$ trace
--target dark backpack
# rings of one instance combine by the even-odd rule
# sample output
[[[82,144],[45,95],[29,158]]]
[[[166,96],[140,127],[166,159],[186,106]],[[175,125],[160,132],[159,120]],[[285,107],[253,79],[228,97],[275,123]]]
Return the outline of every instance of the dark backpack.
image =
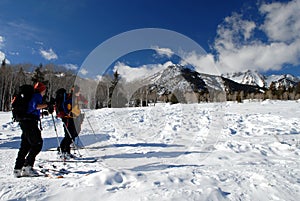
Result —
[[[56,107],[56,113],[58,117],[62,117],[66,116],[67,112],[68,113],[65,103],[68,97],[68,95],[65,89],[63,88],[61,88],[56,91],[55,103]]]
[[[27,113],[29,105],[30,100],[31,100],[34,93],[34,87],[31,85],[23,85],[19,87],[19,90],[16,96],[15,95],[12,101],[12,115],[13,121],[17,121],[18,122],[22,120],[31,119],[32,117],[33,116]]]

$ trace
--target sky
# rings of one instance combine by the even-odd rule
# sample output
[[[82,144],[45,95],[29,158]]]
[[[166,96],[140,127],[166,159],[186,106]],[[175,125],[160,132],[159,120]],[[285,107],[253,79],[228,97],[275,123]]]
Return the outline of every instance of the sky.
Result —
[[[76,70],[85,75],[92,70],[83,66],[86,60],[95,49],[120,35],[136,30],[151,28],[167,30],[180,34],[195,42],[204,50],[205,54],[189,49],[188,51],[182,50],[179,58],[175,49],[165,46],[163,42],[150,44],[150,40],[148,49],[130,52],[129,51],[109,63],[112,64],[101,68],[114,68],[121,72],[134,68],[145,69],[152,69],[156,71],[170,63],[176,63],[184,65],[193,65],[198,72],[216,74],[210,69],[217,69],[217,74],[243,71],[250,69],[265,74],[279,74],[290,73],[300,77],[300,0],[265,0],[228,0],[224,1],[218,0],[166,0],[162,1],[148,0],[129,0],[125,1],[117,0],[25,0],[0,0],[0,59],[6,58],[10,64],[29,63],[36,65],[52,63]],[[109,46],[105,54],[97,55],[99,60],[109,57],[115,50]],[[130,43],[135,43],[134,38]]]

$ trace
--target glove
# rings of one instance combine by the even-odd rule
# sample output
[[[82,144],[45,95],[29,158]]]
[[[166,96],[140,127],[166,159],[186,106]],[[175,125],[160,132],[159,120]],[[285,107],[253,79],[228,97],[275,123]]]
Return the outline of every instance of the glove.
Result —
[[[48,116],[49,115],[48,111],[43,111],[42,114],[44,116]]]
[[[48,107],[47,108],[49,113],[52,114],[54,111],[55,99],[52,97],[51,97],[49,102],[47,102]]]
[[[51,115],[54,111],[54,107],[53,104],[49,105],[48,106],[48,111]]]
[[[52,97],[51,96],[49,103],[49,104],[54,105],[55,105],[55,99]]]

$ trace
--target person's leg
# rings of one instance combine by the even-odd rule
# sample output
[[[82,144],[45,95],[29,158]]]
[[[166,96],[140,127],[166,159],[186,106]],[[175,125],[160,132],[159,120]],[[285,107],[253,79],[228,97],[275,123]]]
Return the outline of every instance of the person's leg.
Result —
[[[61,142],[61,149],[62,153],[70,153],[70,145],[72,142],[72,140],[69,133],[70,132],[68,127],[69,127],[71,121],[69,120],[71,119],[64,118],[63,120],[62,118],[64,125],[64,137],[62,141]]]
[[[76,117],[75,119],[71,119],[69,122],[69,124],[68,129],[73,140],[73,142],[78,135],[80,127],[78,127],[77,121]]]
[[[41,136],[41,132],[38,126],[38,122],[36,121],[29,121],[31,122],[26,125],[30,128],[27,129],[31,128],[31,132],[26,136],[30,145],[31,146],[28,154],[26,158],[24,166],[29,166],[33,167],[35,160],[36,156],[39,154],[42,149],[43,144],[43,140]]]
[[[30,145],[26,137],[26,132],[29,132],[26,129],[26,128],[23,123],[20,122],[20,126],[22,130],[21,141],[20,147],[18,153],[16,160],[14,169],[20,169],[24,166],[25,160],[26,157],[30,149]]]

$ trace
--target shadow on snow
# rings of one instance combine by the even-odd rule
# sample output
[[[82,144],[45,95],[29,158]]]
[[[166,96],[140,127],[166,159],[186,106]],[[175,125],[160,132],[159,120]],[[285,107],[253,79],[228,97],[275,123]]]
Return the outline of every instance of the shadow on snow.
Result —
[[[136,167],[135,167],[129,170],[134,171],[150,171],[163,170],[173,168],[190,167],[201,167],[205,165],[194,165],[180,164],[176,165],[172,164],[163,164],[157,163],[154,163],[150,164],[144,165]]]
[[[84,146],[88,146],[95,143],[102,141],[105,141],[109,139],[109,135],[105,134],[92,134],[88,135],[82,135],[75,139],[75,143]],[[49,149],[58,147],[58,142],[59,144],[63,138],[64,137],[59,137],[57,141],[57,137],[52,137],[50,138],[43,138],[43,146],[42,151],[45,151]],[[19,149],[21,141],[21,137],[13,137],[7,142],[5,142],[0,144],[0,149],[2,148],[15,149]]]
[[[107,159],[120,158],[175,158],[180,156],[183,155],[202,153],[207,153],[209,152],[192,151],[194,152],[184,151],[178,151],[176,152],[156,152],[138,153],[121,154],[111,155],[107,155],[102,157],[102,159]]]
[[[114,148],[131,147],[157,147],[161,148],[176,147],[184,147],[183,145],[179,145],[173,144],[175,145],[160,143],[137,143],[133,144],[115,144],[103,146],[87,147],[85,148],[94,149],[99,149]]]

